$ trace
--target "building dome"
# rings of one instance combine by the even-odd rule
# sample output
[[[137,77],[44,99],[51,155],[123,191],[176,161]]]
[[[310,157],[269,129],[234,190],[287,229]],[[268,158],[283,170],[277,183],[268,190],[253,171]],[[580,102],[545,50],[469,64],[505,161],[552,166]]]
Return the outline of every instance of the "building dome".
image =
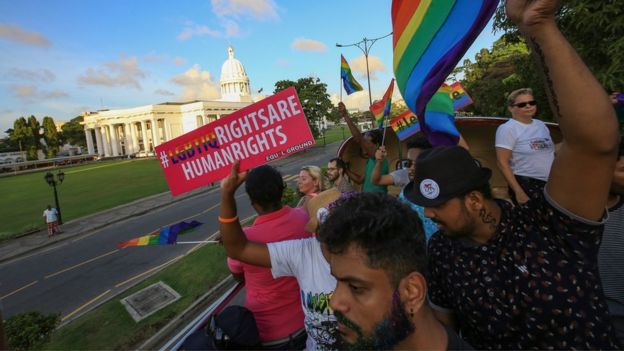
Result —
[[[251,101],[251,96],[250,91],[249,80],[244,67],[240,61],[234,57],[234,50],[230,45],[228,48],[228,58],[222,65],[220,81],[221,91],[221,100],[226,101]]]

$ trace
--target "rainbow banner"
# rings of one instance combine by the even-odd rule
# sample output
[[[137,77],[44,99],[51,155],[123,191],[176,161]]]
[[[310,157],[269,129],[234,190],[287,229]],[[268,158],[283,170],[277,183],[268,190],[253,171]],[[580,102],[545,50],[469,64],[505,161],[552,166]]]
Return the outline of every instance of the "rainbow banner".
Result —
[[[458,81],[450,85],[451,89],[452,89],[451,96],[453,103],[454,110],[457,111],[473,103],[473,101]]]
[[[350,68],[346,60],[342,54],[341,56],[341,80],[342,78],[344,88],[348,95],[349,95],[355,92],[363,90],[362,86],[357,82],[353,76]]]
[[[392,97],[394,86],[394,79],[392,79],[382,99],[370,105],[369,109],[378,125],[382,125],[383,119],[388,116],[389,116],[392,102]]]
[[[393,67],[398,87],[409,109],[418,116],[421,127],[432,144],[437,145],[445,144],[451,139],[438,133],[432,133],[426,123],[427,116],[424,114],[427,104],[493,15],[500,0],[393,0],[392,5],[393,39],[394,56]]]
[[[409,109],[394,117],[388,122],[396,134],[400,141],[402,141],[406,139],[420,131],[420,126],[417,118]]]
[[[437,145],[455,145],[459,140],[459,132],[455,125],[454,118],[455,114],[453,105],[453,101],[451,97],[452,92],[452,88],[445,84],[435,93],[426,106],[425,115],[425,124],[428,131],[426,135],[428,139],[437,141]]]
[[[202,223],[194,220],[191,222],[180,222],[167,227],[164,227],[147,235],[143,236],[124,242],[118,243],[116,247],[121,248],[135,246],[162,245],[176,244],[178,235],[202,225]]]

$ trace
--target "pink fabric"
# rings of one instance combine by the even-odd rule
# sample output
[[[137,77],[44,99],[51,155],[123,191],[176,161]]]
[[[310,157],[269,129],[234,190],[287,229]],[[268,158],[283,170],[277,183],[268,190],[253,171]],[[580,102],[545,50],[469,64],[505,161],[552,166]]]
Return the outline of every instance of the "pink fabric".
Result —
[[[232,273],[245,273],[246,295],[245,306],[254,313],[260,336],[261,341],[270,341],[283,338],[303,328],[304,315],[301,306],[299,294],[300,289],[295,278],[285,278],[273,279],[270,269],[250,265],[228,258],[228,265]],[[311,237],[311,233],[305,232],[304,227],[309,218],[304,208],[291,208],[285,205],[283,208],[275,212],[260,216],[255,221],[253,225],[243,229],[248,239],[257,242],[266,243]]]

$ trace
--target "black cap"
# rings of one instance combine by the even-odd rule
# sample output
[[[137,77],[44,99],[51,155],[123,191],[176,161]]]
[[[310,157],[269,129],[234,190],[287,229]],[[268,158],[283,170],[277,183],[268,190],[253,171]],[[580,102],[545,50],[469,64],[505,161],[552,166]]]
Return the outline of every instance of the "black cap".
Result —
[[[491,170],[480,165],[469,153],[466,149],[458,146],[440,146],[422,152],[419,156],[416,163],[416,172],[414,180],[405,187],[404,194],[411,202],[424,207],[435,207],[453,198],[472,190],[488,184],[491,174]]]

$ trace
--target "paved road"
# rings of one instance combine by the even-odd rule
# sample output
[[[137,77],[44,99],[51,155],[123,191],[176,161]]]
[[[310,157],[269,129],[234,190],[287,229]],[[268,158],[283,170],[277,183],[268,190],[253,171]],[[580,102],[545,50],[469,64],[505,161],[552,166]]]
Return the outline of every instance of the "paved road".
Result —
[[[219,193],[217,188],[166,206],[153,209],[142,215],[115,222],[103,228],[48,246],[13,260],[0,264],[0,296],[4,309],[3,314],[5,318],[18,313],[32,310],[61,313],[63,320],[71,320],[121,291],[137,283],[166,263],[188,253],[195,245],[152,246],[117,249],[116,244],[148,233],[158,228],[183,220],[197,220],[204,223],[199,229],[183,236],[185,241],[205,240],[218,230],[218,215]],[[301,165],[325,165],[330,158],[335,157],[339,142],[324,147],[310,150],[306,154],[280,161],[275,164],[292,187]],[[242,187],[236,194],[240,218],[246,218],[254,214]]]

